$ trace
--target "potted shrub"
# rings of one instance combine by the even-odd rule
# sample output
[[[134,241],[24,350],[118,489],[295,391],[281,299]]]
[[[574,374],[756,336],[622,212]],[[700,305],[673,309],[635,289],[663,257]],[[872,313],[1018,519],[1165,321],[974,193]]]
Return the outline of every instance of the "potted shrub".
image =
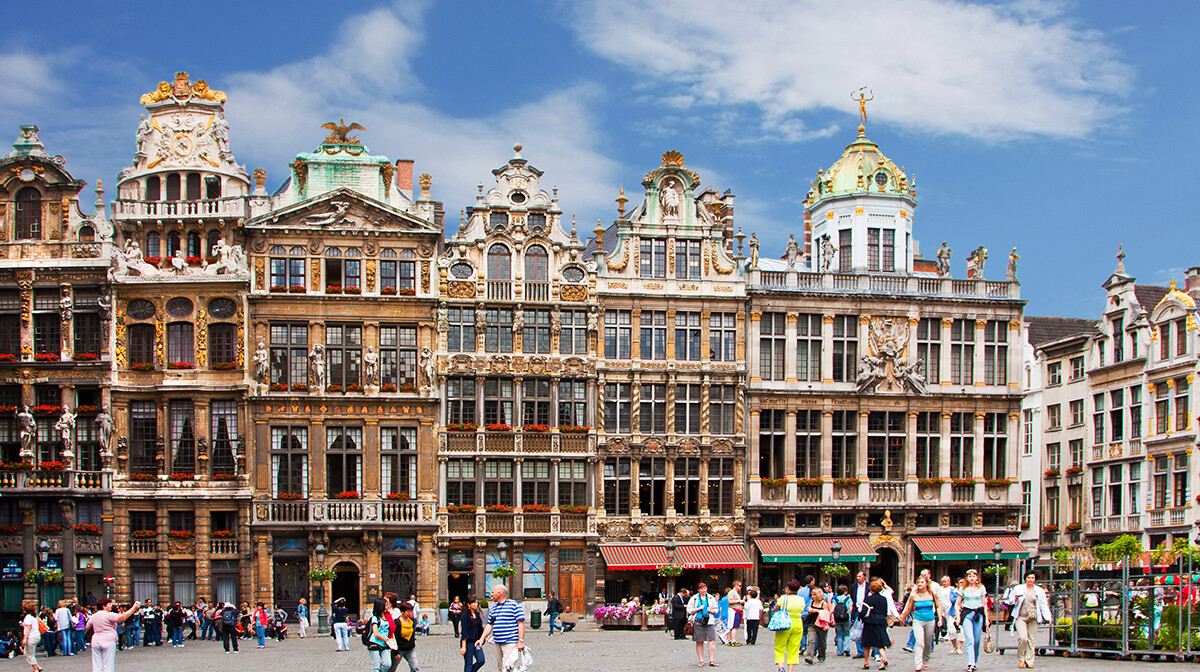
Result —
[[[158,481],[158,477],[156,474],[144,473],[134,473],[129,475],[129,480],[140,482],[154,482]]]
[[[136,539],[152,539],[157,537],[157,530],[134,530],[130,532],[130,537]]]
[[[272,285],[269,289],[269,293],[286,293],[289,289],[283,285]]]
[[[785,486],[787,482],[787,478],[772,478],[766,477],[759,480],[764,487],[775,488]]]
[[[34,357],[35,361],[44,362],[55,362],[60,361],[60,356],[55,353],[36,353]]]
[[[478,430],[478,425],[474,423],[451,423],[447,425],[447,430],[453,432],[474,432]]]
[[[952,480],[952,487],[974,487],[976,481],[972,478],[956,478]]]
[[[826,563],[822,568],[823,573],[831,577],[843,577],[849,575],[850,571],[849,567],[847,565],[840,563]]]
[[[360,287],[347,286],[343,288],[343,293],[347,295],[360,295],[362,291]]]
[[[560,433],[564,433],[581,434],[589,432],[591,428],[588,426],[566,425],[560,425],[558,428]]]
[[[450,603],[446,600],[441,600],[438,604],[440,623],[444,625],[449,622],[449,609]]]
[[[190,481],[195,479],[195,475],[193,473],[183,472],[176,472],[169,475],[169,480],[174,481]]]
[[[77,415],[95,415],[99,413],[100,407],[96,405],[82,405],[75,408]],[[1,408],[0,412],[2,412]]]
[[[515,575],[515,569],[509,565],[505,564],[503,565],[499,565],[494,568],[491,573],[491,577],[498,579],[507,579]]]
[[[1068,477],[1081,475],[1084,469],[1080,466],[1073,466],[1066,469],[1065,473]]]
[[[37,526],[36,530],[38,534],[61,534],[63,530],[62,526],[55,524],[46,524]]]
[[[308,577],[310,582],[319,584],[336,579],[337,573],[331,569],[322,567],[310,570]]]
[[[31,463],[22,460],[22,461],[7,463],[0,465],[4,470],[19,471],[31,470],[33,465]]]
[[[402,383],[399,388],[399,391],[409,393],[418,391],[416,387],[413,383]]]
[[[820,487],[823,483],[823,479],[819,477],[808,477],[804,478],[799,478],[795,481],[798,487]]]
[[[290,387],[291,391],[302,392],[308,392],[308,385],[303,383],[293,383]]]
[[[47,404],[34,406],[31,410],[31,412],[36,415],[57,415],[61,413],[62,409],[61,405]]]
[[[325,288],[325,294],[342,294],[342,287],[338,285],[327,285]]]
[[[9,363],[17,361],[17,356],[12,353],[0,353],[0,363]]]
[[[363,389],[362,385],[357,383],[352,383],[346,386],[346,391],[352,393],[362,393]]]
[[[938,488],[945,482],[943,478],[933,477],[935,478],[922,478],[918,480],[919,487],[932,488]]]
[[[305,286],[301,284],[302,285],[294,285],[290,286],[288,292],[292,294],[303,294],[307,291]]]
[[[550,431],[550,427],[547,425],[532,424],[534,425],[523,425],[523,431],[533,433],[547,433]]]
[[[380,391],[386,393],[393,393],[397,391],[396,385],[389,383],[385,383],[381,386]]]
[[[178,370],[188,370],[196,368],[193,363],[181,361],[176,361],[174,362],[169,362],[168,367],[169,369]]]
[[[513,513],[513,506],[502,504],[495,504],[493,505],[488,505],[485,509],[486,512],[491,513]]]
[[[231,530],[214,530],[211,534],[212,538],[217,539],[232,539],[236,538],[236,533]]]
[[[75,361],[96,361],[100,357],[98,353],[73,353],[72,358]]]
[[[682,571],[682,566],[675,564],[666,564],[662,565],[659,565],[656,569],[658,576],[669,577],[677,577],[681,575]]]
[[[383,287],[381,290],[381,296],[393,296],[397,295],[397,289],[394,287]]]
[[[237,479],[237,475],[232,473],[217,473],[212,475],[211,480],[216,481],[233,481]]]
[[[1057,468],[1051,468],[1044,471],[1043,474],[1044,478],[1049,479],[1057,479],[1060,475],[1060,470]]]
[[[485,430],[489,432],[508,432],[512,430],[512,428],[510,425],[501,423],[493,423],[495,424],[490,424],[485,427]]]
[[[5,524],[0,526],[0,534],[21,534],[21,529],[19,525],[13,524]]]
[[[233,370],[237,367],[236,362],[221,362],[212,364],[210,368],[213,370],[224,371]]]
[[[833,480],[833,484],[838,487],[847,488],[853,488],[859,486],[862,480],[854,476],[848,478],[836,478]]]
[[[415,288],[403,288],[398,291],[400,296],[415,296]]]
[[[129,369],[135,371],[151,371],[155,370],[155,365],[152,363],[131,363]]]
[[[345,388],[340,384],[330,384],[325,387],[326,392],[331,393],[343,393]]]

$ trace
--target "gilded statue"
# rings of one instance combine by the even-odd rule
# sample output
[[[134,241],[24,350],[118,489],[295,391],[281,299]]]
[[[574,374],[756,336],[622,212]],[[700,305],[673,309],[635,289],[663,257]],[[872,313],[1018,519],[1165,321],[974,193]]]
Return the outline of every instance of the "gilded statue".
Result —
[[[359,145],[361,143],[357,137],[349,137],[349,132],[357,130],[364,131],[368,130],[357,123],[345,124],[344,119],[339,119],[339,122],[327,122],[320,127],[331,131],[330,135],[324,140],[324,144],[350,144]]]
[[[867,122],[866,103],[873,100],[873,90],[870,90],[866,87],[861,87],[857,92],[859,97],[855,97],[854,92],[851,93],[851,99],[859,103],[860,121],[860,125],[865,126]],[[862,93],[865,91],[869,93]]]

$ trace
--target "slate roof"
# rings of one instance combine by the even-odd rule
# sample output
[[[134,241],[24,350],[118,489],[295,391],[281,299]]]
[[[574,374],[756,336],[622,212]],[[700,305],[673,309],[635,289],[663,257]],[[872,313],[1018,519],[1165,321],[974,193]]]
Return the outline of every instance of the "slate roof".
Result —
[[[1096,321],[1091,319],[1075,318],[1045,317],[1027,316],[1026,321],[1028,325],[1029,343],[1035,347],[1075,335],[1090,335],[1096,333]]]
[[[1147,313],[1151,312],[1155,307],[1170,290],[1169,287],[1146,285],[1135,285],[1134,290],[1137,301]]]

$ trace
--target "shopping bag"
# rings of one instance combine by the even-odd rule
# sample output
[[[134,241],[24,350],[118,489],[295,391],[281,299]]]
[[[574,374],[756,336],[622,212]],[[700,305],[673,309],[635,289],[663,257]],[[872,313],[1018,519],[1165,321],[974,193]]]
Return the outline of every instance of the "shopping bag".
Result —
[[[989,633],[985,633],[983,641],[983,651],[986,653],[993,653],[996,651],[996,647],[995,643],[993,639]]]
[[[861,619],[855,621],[851,627],[849,634],[851,641],[856,642],[861,642],[863,631],[863,623]]]
[[[787,609],[786,604],[782,602],[785,598],[781,598],[781,602],[776,604],[776,608],[771,615],[766,628],[771,631],[781,631],[791,629],[792,625],[791,615]]]

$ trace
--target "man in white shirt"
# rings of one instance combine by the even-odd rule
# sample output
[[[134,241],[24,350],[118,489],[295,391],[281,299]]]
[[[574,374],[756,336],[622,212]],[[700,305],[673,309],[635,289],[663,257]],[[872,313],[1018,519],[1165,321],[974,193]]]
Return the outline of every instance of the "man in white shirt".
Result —
[[[851,610],[851,623],[857,621],[859,617],[859,611],[864,600],[869,593],[869,586],[865,572],[859,571],[856,576],[856,582],[850,587],[850,592],[853,602]],[[861,643],[856,641],[857,653],[853,658],[863,658],[864,653]]]
[[[741,596],[742,582],[739,580],[735,580],[730,591],[727,595],[730,613],[730,629],[727,635],[728,645],[737,647],[741,645],[738,641],[738,630],[744,617],[744,602]]]
[[[57,610],[54,613],[56,633],[61,654],[69,656],[74,655],[73,644],[71,632],[72,621],[71,612],[67,605],[67,601],[59,601]]]

